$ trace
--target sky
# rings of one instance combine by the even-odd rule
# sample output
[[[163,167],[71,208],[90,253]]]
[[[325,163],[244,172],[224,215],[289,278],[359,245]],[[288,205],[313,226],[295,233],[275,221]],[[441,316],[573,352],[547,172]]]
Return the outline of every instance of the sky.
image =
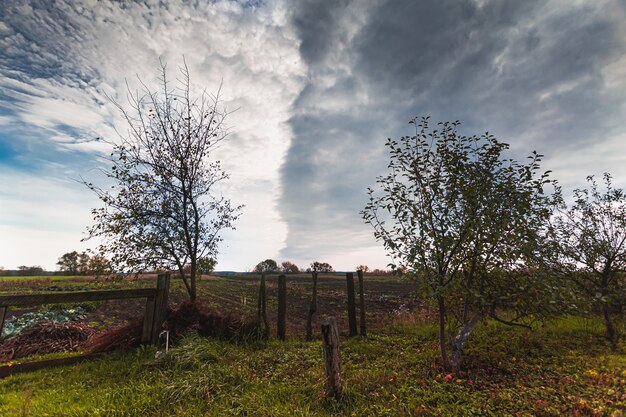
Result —
[[[228,116],[229,138],[215,154],[231,177],[218,191],[245,208],[235,230],[224,232],[216,269],[250,271],[261,259],[289,260],[305,268],[313,261],[328,262],[338,270],[351,270],[360,263],[384,269],[390,260],[358,213],[366,205],[367,190],[387,168],[386,138],[410,134],[409,118],[430,115],[432,122],[461,120],[461,134],[491,133],[511,146],[510,156],[522,160],[534,149],[545,156],[541,168],[551,170],[566,194],[585,185],[586,176],[611,172],[616,186],[626,188],[626,3],[622,0],[344,0],[190,1],[2,0],[0,8],[0,265],[9,270],[21,265],[37,265],[55,271],[58,258],[65,252],[95,248],[97,241],[80,242],[100,201],[77,180],[105,181],[99,170],[109,149],[95,137],[116,138],[128,131],[110,98],[126,106],[126,88],[137,88],[138,79],[156,88],[160,60],[165,63],[172,78],[185,58],[194,88],[216,92],[222,84],[222,104],[233,113]]]

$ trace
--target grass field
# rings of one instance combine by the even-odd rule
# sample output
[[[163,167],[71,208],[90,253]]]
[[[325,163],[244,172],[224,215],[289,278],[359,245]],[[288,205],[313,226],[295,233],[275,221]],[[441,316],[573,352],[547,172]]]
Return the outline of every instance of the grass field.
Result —
[[[71,366],[12,376],[0,381],[0,416],[334,416],[622,416],[626,411],[626,347],[623,341],[615,352],[602,336],[602,323],[596,319],[565,317],[528,331],[487,321],[479,325],[467,344],[466,371],[459,375],[446,375],[440,371],[436,331],[430,311],[412,291],[412,284],[386,277],[367,280],[366,291],[370,329],[368,338],[342,339],[344,395],[338,400],[324,398],[321,341],[306,342],[302,340],[310,287],[306,276],[289,278],[288,342],[282,343],[276,340],[251,344],[240,344],[188,336],[172,349],[166,361],[159,364],[153,360],[155,347],[144,347],[131,352],[110,354],[103,359]],[[200,298],[208,304],[252,315],[256,305],[257,277],[207,278],[200,283]],[[320,280],[318,316],[336,315],[342,330],[346,330],[344,279],[326,275]],[[154,282],[148,279],[100,283],[68,279],[55,282],[60,287],[95,285],[103,287],[151,286]],[[273,277],[268,284],[269,312],[275,312],[275,282]],[[185,299],[182,289],[176,282],[172,299]],[[16,291],[19,282],[0,288],[4,292]],[[38,289],[27,284],[29,292]]]

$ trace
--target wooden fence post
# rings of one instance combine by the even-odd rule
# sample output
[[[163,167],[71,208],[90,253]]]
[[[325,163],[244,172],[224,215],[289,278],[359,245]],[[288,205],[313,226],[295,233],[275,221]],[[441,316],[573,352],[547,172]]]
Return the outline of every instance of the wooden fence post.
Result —
[[[258,326],[259,324],[259,329],[263,338],[266,339],[269,337],[269,326],[267,317],[266,306],[266,289],[265,274],[262,274],[261,277],[259,289],[257,316]]]
[[[154,324],[155,301],[155,297],[147,297],[145,310],[143,322],[142,332],[141,343],[152,343],[152,331]]]
[[[366,334],[366,316],[365,312],[364,291],[364,287],[363,289],[364,284],[363,277],[364,273],[362,270],[358,270],[357,272],[359,287],[359,296],[360,318],[360,335],[365,338]]]
[[[324,362],[326,378],[326,395],[336,398],[341,395],[342,388],[341,369],[341,364],[339,350],[339,336],[335,319],[334,317],[326,317],[321,327],[323,342]]]
[[[159,274],[157,278],[157,290],[155,299],[153,324],[151,338],[152,343],[157,343],[158,339],[163,323],[166,319],[168,303],[168,298],[170,283],[170,272],[165,274]]]
[[[356,309],[354,285],[354,280],[353,273],[346,273],[347,284],[348,306],[349,332],[349,336],[352,337],[357,335]]]
[[[312,272],[313,285],[312,290],[312,295],[311,302],[307,317],[306,330],[306,340],[311,342],[312,338],[312,321],[313,317],[316,312],[317,304],[317,279],[318,277],[317,272]]]
[[[5,307],[0,307],[0,337],[1,337],[5,319],[8,308],[7,306],[3,306]]]
[[[277,333],[277,337],[281,340],[285,340],[286,332],[286,298],[287,294],[286,283],[286,276],[281,274],[278,278],[278,314]]]

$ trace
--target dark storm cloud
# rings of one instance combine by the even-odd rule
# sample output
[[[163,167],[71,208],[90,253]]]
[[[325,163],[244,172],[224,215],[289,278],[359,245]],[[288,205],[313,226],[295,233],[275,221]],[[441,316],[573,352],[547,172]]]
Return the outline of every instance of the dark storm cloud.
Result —
[[[458,118],[481,129],[495,130],[516,138],[537,127],[561,134],[546,134],[550,139],[550,147],[563,146],[588,139],[587,132],[615,116],[605,110],[622,98],[603,89],[602,68],[624,52],[623,40],[618,39],[618,28],[601,9],[547,6],[545,2],[488,2],[481,9],[473,3],[439,2],[408,2],[406,8],[384,5],[374,12],[375,22],[363,28],[359,37],[357,68],[381,94],[389,90],[392,102],[409,103],[412,108],[425,109],[438,118]],[[553,120],[556,110],[559,120]]]
[[[301,40],[300,51],[302,58],[310,64],[315,65],[325,58],[326,55],[333,46],[335,39],[340,32],[340,27],[338,24],[338,20],[345,11],[348,0],[342,0],[338,1],[327,2],[313,1],[305,1],[300,4],[300,7],[295,10],[293,17],[293,23]]]
[[[332,241],[345,237],[363,245],[372,241],[363,236],[372,233],[360,220],[358,212],[365,202],[365,190],[384,169],[387,156],[382,145],[385,138],[407,134],[406,123],[413,115],[431,115],[434,121],[460,119],[466,133],[481,133],[488,130],[512,145],[516,157],[521,158],[534,149],[546,154],[580,148],[597,140],[598,129],[611,134],[617,133],[618,121],[623,119],[624,92],[606,89],[604,72],[607,66],[624,55],[624,39],[620,32],[620,18],[612,15],[610,9],[622,10],[618,1],[578,6],[570,2],[516,1],[407,1],[381,2],[364,7],[356,2],[309,2],[294,14],[293,21],[302,39],[300,53],[309,65],[309,83],[296,101],[294,115],[290,121],[294,136],[283,170],[283,196],[280,206],[290,229],[283,256],[305,257],[308,253],[331,254],[348,248]],[[328,236],[327,243],[314,242],[313,236]]]

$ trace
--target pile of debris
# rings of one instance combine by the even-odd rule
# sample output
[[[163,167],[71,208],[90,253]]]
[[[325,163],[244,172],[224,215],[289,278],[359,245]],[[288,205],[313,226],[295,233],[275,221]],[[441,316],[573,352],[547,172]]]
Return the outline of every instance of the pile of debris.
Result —
[[[98,353],[130,349],[140,345],[143,325],[143,319],[136,319],[121,326],[96,333],[95,329],[89,324],[73,321],[56,322],[49,319],[33,323],[29,322],[29,327],[21,331],[14,336],[0,342],[0,362],[6,362],[23,357],[58,352],[67,352],[84,351],[90,353]],[[258,326],[254,323],[247,322],[240,316],[221,312],[196,303],[187,302],[169,310],[165,325],[174,341],[190,331],[194,331],[204,337],[215,337],[228,340],[247,341],[256,339],[260,335]]]
[[[48,320],[43,320],[16,335],[0,344],[0,361],[9,361],[20,358],[35,355],[41,355],[56,352],[72,352],[81,350],[84,344],[95,332],[93,327],[85,323],[69,321],[58,323]]]
[[[218,310],[209,308],[198,303],[188,302],[180,304],[176,310],[168,310],[166,325],[172,337],[176,338],[180,337],[190,330],[196,331],[200,336],[242,341],[251,340],[257,338],[259,334],[259,327],[254,323],[248,322],[241,316],[234,314],[225,314]]]
[[[108,352],[116,350],[125,350],[140,346],[143,326],[143,319],[137,319],[128,323],[99,333],[90,338],[83,348],[90,353],[97,353]]]

